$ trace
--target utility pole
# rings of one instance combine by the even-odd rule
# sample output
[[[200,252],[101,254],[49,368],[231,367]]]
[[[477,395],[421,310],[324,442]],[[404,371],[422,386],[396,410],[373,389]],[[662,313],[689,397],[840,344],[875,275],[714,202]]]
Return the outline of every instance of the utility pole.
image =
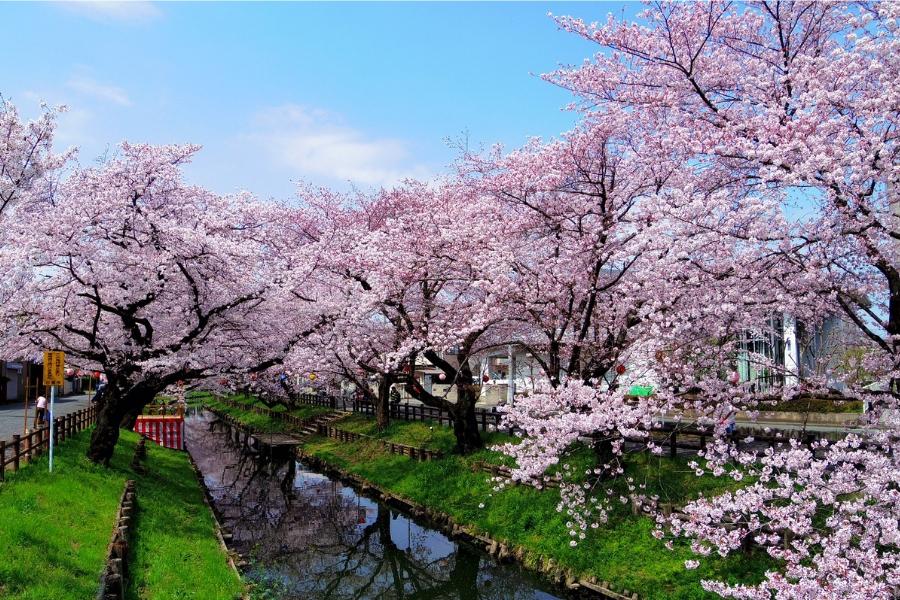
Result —
[[[515,374],[516,370],[514,348],[514,344],[508,344],[508,377],[507,400],[507,406],[513,406],[515,395]]]

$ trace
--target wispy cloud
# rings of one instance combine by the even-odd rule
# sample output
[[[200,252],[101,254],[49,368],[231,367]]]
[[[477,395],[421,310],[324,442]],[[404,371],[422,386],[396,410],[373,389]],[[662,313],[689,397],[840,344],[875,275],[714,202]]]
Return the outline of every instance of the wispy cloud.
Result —
[[[346,124],[336,115],[327,111],[293,104],[289,104],[262,110],[253,119],[252,132],[245,137],[269,155],[272,160],[295,171],[303,177],[323,177],[369,186],[391,185],[407,177],[427,178],[429,170],[414,158],[407,142],[399,139],[374,137]]]
[[[162,10],[155,4],[151,2],[138,0],[128,1],[86,1],[76,0],[56,3],[62,8],[100,22],[139,23],[144,23],[154,21],[162,16]]]
[[[131,106],[132,103],[126,91],[118,86],[103,83],[99,82],[88,76],[83,74],[78,74],[69,79],[67,83],[67,87],[75,91],[102,101],[108,102],[122,106]]]

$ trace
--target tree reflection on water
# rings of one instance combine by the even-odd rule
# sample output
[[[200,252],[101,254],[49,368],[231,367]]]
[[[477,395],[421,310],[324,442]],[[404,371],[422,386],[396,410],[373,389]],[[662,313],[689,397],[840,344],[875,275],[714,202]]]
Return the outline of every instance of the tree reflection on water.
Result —
[[[514,565],[498,565],[481,552],[448,539],[443,534],[419,525],[381,503],[360,496],[352,489],[299,465],[288,450],[235,443],[211,415],[204,414],[188,417],[187,427],[191,453],[203,473],[224,526],[233,533],[232,548],[252,559],[246,577],[275,592],[279,598],[346,600],[351,599],[421,599],[502,600],[548,599],[558,597],[540,590],[533,579]]]

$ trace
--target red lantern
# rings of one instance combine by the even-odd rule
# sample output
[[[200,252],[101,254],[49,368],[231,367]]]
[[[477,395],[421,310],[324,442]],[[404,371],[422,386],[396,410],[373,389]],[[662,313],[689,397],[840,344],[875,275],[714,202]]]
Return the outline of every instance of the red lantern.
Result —
[[[621,375],[625,373],[626,369],[625,365],[621,364],[620,364],[616,366],[615,370],[618,375]]]
[[[95,371],[93,374],[93,376],[95,379],[99,379],[101,374],[99,371]]]
[[[489,375],[485,374],[482,376],[482,380],[485,384],[486,383],[490,381],[490,379]]]
[[[75,374],[75,369],[71,368],[66,368],[65,371],[65,376],[66,378],[70,378],[74,376]]]

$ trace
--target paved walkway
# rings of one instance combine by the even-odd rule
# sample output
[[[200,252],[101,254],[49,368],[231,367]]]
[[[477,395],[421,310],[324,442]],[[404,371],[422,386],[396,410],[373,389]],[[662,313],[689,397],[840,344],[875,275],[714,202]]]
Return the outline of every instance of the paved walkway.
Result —
[[[0,440],[11,441],[13,434],[23,434],[23,425],[24,405],[18,403],[0,404]],[[63,416],[77,411],[89,405],[89,395],[74,395],[57,399],[55,403],[55,416]],[[29,408],[29,420],[28,427],[32,427],[35,411],[33,400]]]

